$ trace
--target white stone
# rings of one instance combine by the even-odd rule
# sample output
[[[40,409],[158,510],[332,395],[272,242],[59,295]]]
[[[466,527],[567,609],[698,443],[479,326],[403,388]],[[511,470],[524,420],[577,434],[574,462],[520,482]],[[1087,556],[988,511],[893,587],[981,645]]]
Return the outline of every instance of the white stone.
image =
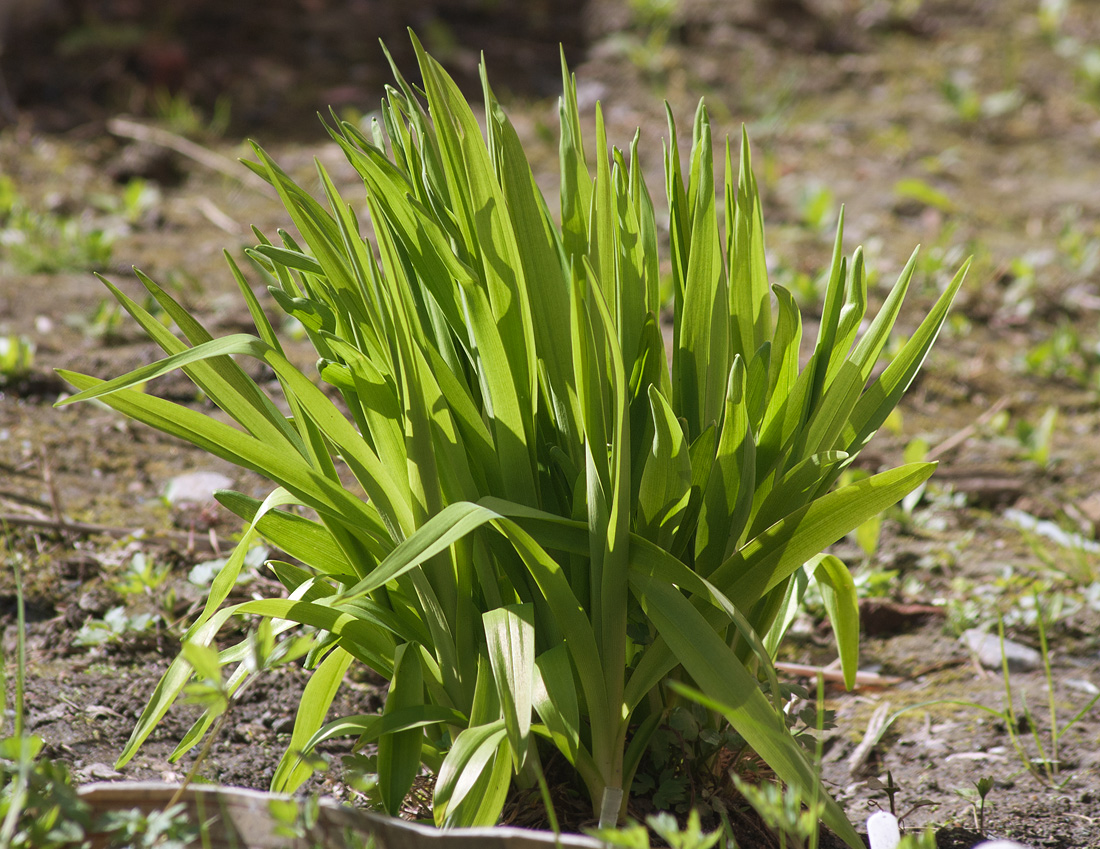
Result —
[[[196,471],[176,476],[170,480],[164,490],[164,498],[170,505],[178,507],[211,505],[215,503],[213,496],[214,491],[233,487],[233,480],[220,473],[211,471]]]
[[[977,629],[969,629],[963,633],[961,639],[976,655],[983,667],[998,670],[1002,668],[1002,645],[998,634],[986,633]],[[1003,642],[1003,655],[1007,662],[1008,669],[1013,672],[1021,672],[1033,670],[1041,666],[1042,662],[1041,654],[1036,650],[1006,638]]]
[[[1030,847],[1013,841],[1003,840],[995,840],[981,843],[972,848],[975,849],[1031,849]]]

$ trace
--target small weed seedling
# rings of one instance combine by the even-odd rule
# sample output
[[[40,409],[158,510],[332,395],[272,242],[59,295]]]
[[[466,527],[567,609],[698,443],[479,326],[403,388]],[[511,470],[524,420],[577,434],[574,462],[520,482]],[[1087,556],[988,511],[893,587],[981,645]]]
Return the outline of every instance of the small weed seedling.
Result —
[[[104,230],[87,224],[82,220],[48,212],[39,212],[31,209],[8,177],[0,176],[0,252],[17,272],[26,274],[49,273],[71,270],[97,270],[107,266],[111,259],[113,236]]]
[[[1028,772],[1041,781],[1060,788],[1068,782],[1068,778],[1059,782],[1062,764],[1059,755],[1060,741],[1067,731],[1089,712],[1100,699],[1099,692],[1067,723],[1059,728],[1052,671],[1045,621],[1039,601],[1036,596],[1035,607],[1037,613],[1042,663],[1047,684],[1048,704],[1049,736],[1045,747],[1037,718],[1028,707],[1025,694],[1021,693],[1021,705],[1022,721],[1017,720],[1007,658],[1002,650],[1002,666],[1006,704],[1003,715],[1014,748]],[[1029,757],[1019,735],[1021,726],[1029,729],[1038,754],[1037,758]],[[999,625],[999,635],[1003,645],[1004,637],[1003,620]]]
[[[1017,437],[1023,449],[1024,457],[1042,468],[1047,468],[1051,461],[1051,454],[1058,415],[1057,407],[1049,406],[1038,422],[1033,424],[1024,420],[1020,421],[1017,426]]]
[[[941,93],[954,110],[959,122],[966,124],[972,124],[984,119],[993,119],[1008,115],[1017,110],[1023,105],[1025,99],[1022,91],[1015,87],[1001,90],[984,95],[979,92],[968,74],[956,72],[948,76],[941,85]]]
[[[899,180],[894,187],[894,194],[901,201],[913,201],[921,205],[946,213],[954,212],[957,208],[955,203],[950,197],[927,181],[917,177],[909,177]],[[939,271],[938,267],[933,268],[934,257],[926,257],[924,263],[927,271]]]
[[[124,573],[110,584],[111,588],[121,596],[124,603],[111,608],[99,619],[90,619],[81,626],[74,639],[74,644],[80,646],[92,646],[120,640],[128,635],[137,634],[157,628],[171,627],[174,622],[177,596],[174,589],[164,586],[170,576],[170,567],[158,563],[143,552],[137,552],[132,557]],[[135,597],[139,597],[156,606],[152,612],[147,609],[136,612],[129,609],[128,604]]]
[[[994,786],[994,780],[990,777],[983,777],[974,782],[974,788],[956,789],[956,793],[971,803],[973,808],[975,827],[979,833],[984,834],[984,822],[988,796]]]
[[[88,200],[103,213],[119,217],[129,226],[137,225],[147,215],[153,212],[162,202],[162,194],[156,183],[140,178],[132,178],[124,186],[121,193],[105,192],[94,195]]]
[[[826,184],[809,184],[800,195],[798,206],[799,216],[803,225],[812,230],[819,231],[825,230],[835,218],[836,210],[836,200],[832,191]]]
[[[891,770],[887,770],[886,779],[883,783],[876,778],[871,781],[870,786],[879,789],[887,800],[890,814],[898,823],[902,823],[917,810],[936,804],[932,800],[923,798],[910,801],[907,807],[902,813],[898,814],[898,801],[902,788],[895,783]],[[870,804],[881,807],[877,800],[872,800]]]
[[[681,6],[681,0],[630,0],[629,5],[631,14],[632,32],[623,37],[623,47],[630,62],[647,76],[656,79],[666,72],[671,60],[668,46]]]
[[[174,94],[165,89],[160,89],[154,94],[152,106],[154,117],[170,131],[183,136],[216,139],[224,136],[229,126],[231,111],[231,101],[227,95],[223,95],[216,101],[211,119],[206,119],[201,111],[185,93]]]
[[[27,376],[33,367],[35,348],[34,342],[26,337],[13,334],[0,335],[0,385],[16,382]]]
[[[1025,373],[1038,377],[1057,380],[1077,387],[1096,390],[1100,382],[1097,378],[1100,373],[1100,356],[1095,345],[1084,338],[1078,328],[1067,321],[1062,321],[1047,338],[1028,349],[1022,356],[1021,368]]]
[[[1048,692],[1048,734],[1044,741],[1039,719],[1027,704],[1026,696],[1020,693],[1020,709],[1018,713],[1008,666],[1008,659],[1003,649],[1005,639],[1003,618],[998,618],[998,631],[1001,643],[1002,669],[1005,696],[1004,705],[1000,710],[968,700],[950,699],[939,699],[905,707],[890,715],[879,730],[879,739],[898,717],[913,710],[938,705],[953,705],[970,708],[989,714],[1002,723],[1023,769],[1042,784],[1060,789],[1071,779],[1061,779],[1060,745],[1064,735],[1100,701],[1100,693],[1096,694],[1065,724],[1060,725],[1057,715],[1051,662],[1042,607],[1036,597],[1034,609],[1037,615],[1042,661]],[[1037,754],[1033,756],[1028,750],[1023,734],[1023,728],[1029,731]]]
[[[671,849],[712,849],[723,837],[723,829],[710,832],[703,831],[698,811],[692,810],[687,819],[685,826],[681,828],[676,818],[667,812],[647,817],[645,826],[634,821],[613,829],[595,829],[587,832],[608,846],[623,849],[649,849],[652,845],[650,829]],[[727,849],[737,849],[730,836],[723,845]]]
[[[65,765],[41,756],[44,746],[43,738],[25,733],[24,724],[24,692],[26,677],[26,628],[21,563],[13,559],[16,595],[17,639],[13,725],[8,729],[6,660],[0,663],[0,846],[4,849],[71,849],[78,846],[89,846],[88,837],[95,835],[95,845],[107,849],[177,849],[197,845],[200,829],[184,813],[182,806],[170,806],[161,812],[145,814],[139,810],[110,812],[96,818],[88,803],[79,796]]]
[[[788,785],[784,788],[772,781],[766,781],[755,785],[745,781],[734,775],[733,780],[737,789],[745,799],[760,815],[768,827],[778,836],[781,849],[812,849],[817,846],[823,804],[820,800],[805,801],[797,788]]]
[[[125,340],[125,334],[123,329],[126,322],[126,312],[113,300],[101,299],[89,313],[76,313],[66,316],[66,324],[82,332],[86,337],[100,341],[103,345],[115,345]],[[167,327],[171,320],[152,296],[146,296],[142,307]]]
[[[117,605],[106,612],[101,619],[88,619],[77,632],[73,640],[74,645],[83,647],[100,645],[120,640],[128,635],[139,634],[151,629],[160,621],[160,616],[149,612],[130,613],[124,605]]]
[[[1036,14],[1040,31],[1045,38],[1052,42],[1061,34],[1069,9],[1071,0],[1040,0]]]

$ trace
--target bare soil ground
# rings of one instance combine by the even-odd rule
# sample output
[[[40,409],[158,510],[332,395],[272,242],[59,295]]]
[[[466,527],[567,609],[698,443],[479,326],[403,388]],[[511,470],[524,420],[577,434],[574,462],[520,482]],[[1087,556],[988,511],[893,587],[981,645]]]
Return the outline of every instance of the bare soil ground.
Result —
[[[910,329],[967,254],[976,258],[952,319],[894,425],[863,454],[864,470],[895,463],[920,440],[942,461],[920,504],[887,515],[877,544],[852,539],[836,547],[867,592],[862,665],[901,681],[828,695],[838,723],[825,740],[825,775],[855,822],[889,801],[881,785],[892,775],[899,812],[927,799],[905,824],[974,829],[970,789],[981,776],[994,779],[984,823],[986,833],[1054,849],[1100,845],[1100,709],[1087,713],[1061,737],[1054,778],[1036,775],[1033,731],[1018,721],[1025,756],[1015,752],[1005,723],[976,708],[944,703],[904,712],[866,753],[856,751],[875,715],[946,698],[1003,709],[1007,693],[1000,673],[982,669],[958,637],[968,627],[993,629],[1001,616],[1011,640],[1039,647],[1038,607],[1046,621],[1057,728],[1063,728],[1100,688],[1100,559],[1095,550],[1100,512],[1100,153],[1100,19],[1092,2],[866,0],[766,3],[684,0],[666,23],[642,25],[637,10],[662,4],[597,0],[584,11],[574,52],[583,112],[602,102],[613,142],[625,147],[639,126],[647,164],[658,179],[667,98],[686,134],[697,99],[704,95],[721,133],[749,127],[764,201],[773,274],[813,316],[816,273],[828,263],[835,211],[846,204],[846,247],[864,244],[879,299],[917,243],[923,243],[915,294],[901,321]],[[0,245],[0,330],[32,340],[37,353],[32,374],[6,384],[0,397],[0,510],[6,517],[5,551],[26,569],[31,674],[27,699],[29,728],[82,780],[180,777],[187,767],[166,758],[193,718],[175,711],[120,775],[112,766],[202,592],[187,580],[190,568],[230,545],[236,521],[203,507],[171,511],[161,496],[171,478],[196,469],[222,472],[243,491],[263,496],[266,484],[95,406],[51,408],[64,386],[51,371],[58,367],[112,377],[156,355],[127,322],[109,322],[106,291],[84,270],[27,271]],[[249,224],[270,233],[287,222],[276,202],[238,177],[107,132],[107,121],[123,106],[152,110],[148,72],[116,56],[114,71],[94,86],[49,90],[47,70],[13,81],[24,118],[0,135],[0,172],[29,207],[116,234],[106,276],[137,297],[130,264],[165,282],[216,332],[245,328],[248,316],[220,254],[252,244]],[[385,73],[381,53],[350,47],[355,87],[333,91],[332,67],[279,62],[277,75],[242,16],[235,44],[256,44],[250,63],[217,68],[239,122],[293,175],[306,180],[315,155],[353,192],[354,178],[308,116],[338,96],[342,108],[370,111]],[[254,690],[202,771],[207,780],[264,789],[288,737],[301,676],[288,670]],[[509,108],[545,187],[556,180],[554,68],[530,65],[534,84],[516,82]],[[470,3],[482,17],[428,20],[435,42],[465,74],[477,49],[515,56],[511,24]],[[210,30],[177,24],[185,50],[179,81],[200,108],[211,108]],[[1052,737],[1045,670],[1041,666],[1010,675],[1010,696],[1035,712],[1034,731],[1050,757]],[[784,660],[825,665],[835,656],[829,633],[808,616]],[[292,9],[309,43],[344,45],[338,26],[315,32],[339,4],[303,1]],[[130,615],[157,614],[146,630],[128,629],[92,647],[80,644],[119,605]],[[100,199],[123,194],[118,179],[142,174],[159,195],[134,213]],[[6,659],[14,646],[14,595],[10,569],[0,573],[0,622]],[[367,680],[348,683],[339,710],[360,713],[378,706],[378,690]],[[137,554],[166,570],[154,588],[123,590]],[[229,161],[248,152],[239,135],[201,141]],[[85,533],[48,527],[58,517],[137,533]],[[193,399],[186,380],[167,377],[149,391]],[[969,846],[973,839],[943,830],[940,845]],[[324,782],[326,792],[345,794],[337,775]]]

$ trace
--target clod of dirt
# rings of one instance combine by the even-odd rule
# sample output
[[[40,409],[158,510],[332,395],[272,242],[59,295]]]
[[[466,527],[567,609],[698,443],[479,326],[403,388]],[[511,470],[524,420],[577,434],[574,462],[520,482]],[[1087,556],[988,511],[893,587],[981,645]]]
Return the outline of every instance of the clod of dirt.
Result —
[[[937,849],[975,849],[979,846],[984,846],[984,835],[968,828],[940,828],[936,833],[936,843]]]
[[[943,617],[945,612],[943,608],[924,604],[903,604],[884,599],[870,598],[859,600],[860,623],[864,633],[870,636],[888,636],[907,632],[923,626],[931,617]]]
[[[186,174],[179,160],[179,155],[166,148],[149,144],[128,144],[113,158],[105,165],[105,171],[116,183],[124,184],[136,178],[150,180],[166,187],[176,187],[181,184]]]

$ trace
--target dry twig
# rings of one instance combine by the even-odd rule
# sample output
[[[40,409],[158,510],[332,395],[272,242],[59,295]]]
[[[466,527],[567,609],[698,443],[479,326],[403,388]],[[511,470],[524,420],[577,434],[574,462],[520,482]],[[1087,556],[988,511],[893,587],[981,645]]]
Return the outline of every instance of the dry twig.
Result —
[[[826,681],[835,682],[844,682],[843,672],[839,669],[834,668],[783,662],[774,663],[776,670],[792,675],[805,678],[815,678],[820,674]],[[900,677],[881,675],[877,673],[858,671],[856,675],[855,683],[856,687],[885,687],[898,684],[906,680]]]
[[[120,539],[140,534],[141,530],[91,523],[79,522],[60,517],[33,516],[13,513],[0,513],[0,526],[37,528],[58,531],[62,536],[71,535],[81,536],[98,535],[109,536]],[[142,536],[143,541],[154,545],[173,546],[181,546],[190,551],[218,552],[216,537],[208,537],[191,533],[165,531]]]
[[[276,192],[267,182],[237,162],[192,141],[162,128],[150,126],[125,118],[114,118],[108,121],[107,128],[112,134],[171,149],[189,158],[210,169],[230,177],[273,198],[277,196]]]
[[[960,446],[973,436],[978,429],[988,423],[1010,403],[1011,396],[1005,395],[998,399],[993,405],[974,421],[929,450],[924,459],[928,461],[932,461]]]
[[[854,749],[847,762],[850,774],[857,773],[866,763],[874,748],[880,740],[885,729],[890,706],[888,702],[883,702],[874,712],[869,720],[866,732],[860,744]]]

